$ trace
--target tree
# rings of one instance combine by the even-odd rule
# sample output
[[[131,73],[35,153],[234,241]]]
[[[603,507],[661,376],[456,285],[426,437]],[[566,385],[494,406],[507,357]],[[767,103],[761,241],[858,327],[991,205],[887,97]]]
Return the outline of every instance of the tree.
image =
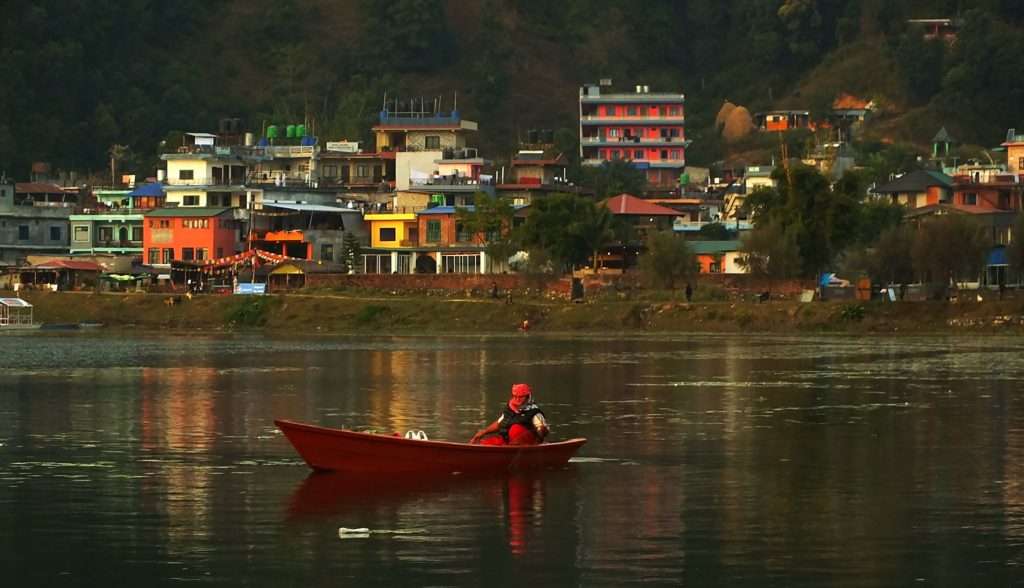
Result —
[[[719,222],[704,224],[700,229],[698,236],[699,240],[717,241],[732,240],[732,232],[723,224]]]
[[[923,281],[932,284],[932,296],[941,296],[951,284],[955,287],[960,281],[972,281],[977,279],[982,268],[990,244],[985,231],[981,224],[969,217],[954,213],[927,219],[921,222],[917,230],[912,247],[912,257],[914,266]]]
[[[594,190],[597,197],[601,199],[624,193],[636,195],[641,194],[646,187],[646,177],[644,173],[625,160],[604,161],[600,166],[585,166],[582,170],[582,184]]]
[[[646,245],[646,250],[639,261],[640,270],[648,282],[658,287],[669,289],[674,289],[677,284],[691,281],[695,278],[698,271],[696,257],[686,240],[670,231],[654,231],[648,234]]]
[[[572,194],[553,194],[532,204],[526,221],[519,229],[518,238],[521,245],[531,253],[550,261],[557,270],[564,271],[587,262],[597,249],[607,244],[614,234],[614,224],[606,217],[607,209],[603,213],[592,199]]]
[[[357,273],[359,265],[359,258],[361,251],[361,245],[355,234],[351,232],[345,232],[343,239],[341,257],[341,263],[349,273]]]
[[[890,227],[883,231],[874,246],[870,251],[870,256],[867,261],[867,272],[874,282],[886,285],[891,284],[904,284],[912,282],[914,278],[914,269],[912,253],[915,236],[913,226],[902,225]]]
[[[493,197],[481,192],[476,194],[474,209],[458,208],[456,214],[457,222],[462,224],[463,228],[484,244],[487,256],[493,260],[500,260],[503,266],[508,259],[520,249],[513,233],[513,218],[516,211],[508,200],[500,197]],[[492,263],[492,269],[496,266]]]
[[[802,264],[796,226],[785,227],[778,221],[769,221],[758,225],[743,238],[738,263],[753,275],[765,278],[769,281],[769,291],[774,280],[794,278],[800,276]]]
[[[1024,214],[1018,212],[1012,231],[1013,238],[1007,247],[1007,255],[1010,266],[1018,276],[1018,283],[1020,282],[1019,277],[1024,274]]]

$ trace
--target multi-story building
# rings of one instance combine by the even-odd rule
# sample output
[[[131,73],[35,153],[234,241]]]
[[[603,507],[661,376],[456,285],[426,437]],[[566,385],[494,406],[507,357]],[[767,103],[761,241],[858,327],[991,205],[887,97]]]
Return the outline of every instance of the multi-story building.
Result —
[[[174,207],[156,209],[146,212],[144,216],[143,246],[145,253],[145,264],[169,267],[172,261],[207,261],[238,253],[240,240],[239,221],[235,220],[229,207]]]
[[[143,248],[143,211],[134,212],[126,211],[111,211],[74,215],[70,215],[70,254],[101,254],[124,255],[142,258]]]
[[[28,255],[41,254],[67,254],[69,247],[69,216],[80,208],[80,196],[77,191],[66,191],[53,184],[36,182],[12,184],[3,179],[0,183],[0,261],[11,265],[23,262]]]
[[[1020,176],[1024,174],[1024,134],[1018,134],[1015,129],[1008,129],[1006,140],[1001,145],[1006,148],[1007,156],[1007,171],[1012,174]]]
[[[167,206],[192,207],[228,207],[246,209],[252,197],[252,191],[246,187],[250,166],[266,158],[259,149],[242,145],[218,145],[218,135],[206,133],[184,133],[182,146],[161,155],[167,166],[165,193]]]
[[[650,191],[663,192],[675,189],[685,166],[685,132],[684,95],[673,93],[650,93],[648,86],[637,86],[634,93],[604,93],[600,85],[585,85],[580,89],[579,104],[579,121],[580,156],[584,165],[599,165],[606,161],[624,160],[645,171]]]
[[[443,160],[446,152],[468,158],[476,158],[475,152],[467,151],[467,138],[470,133],[479,130],[476,122],[462,119],[459,111],[442,112],[434,106],[420,107],[399,104],[393,108],[386,108],[379,113],[379,123],[372,128],[376,136],[376,152],[396,152],[395,169],[395,186],[397,190],[407,190],[411,184],[411,180],[432,177],[439,169],[436,161]]]

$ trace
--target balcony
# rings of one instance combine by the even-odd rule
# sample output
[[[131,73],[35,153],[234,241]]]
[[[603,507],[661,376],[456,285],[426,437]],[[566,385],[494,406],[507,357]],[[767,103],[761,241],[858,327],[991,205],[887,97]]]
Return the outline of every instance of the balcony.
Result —
[[[317,146],[268,146],[260,148],[265,156],[278,158],[294,158],[311,157],[315,155],[317,151]]]
[[[583,136],[580,142],[586,146],[625,146],[638,145],[657,146],[664,145],[676,147],[685,147],[688,141],[681,137],[637,137],[633,136],[617,137]]]
[[[580,117],[581,124],[585,126],[592,125],[623,125],[627,124],[640,126],[659,125],[685,125],[685,117],[683,114],[662,116],[652,116],[647,114],[630,116],[626,115],[584,115]]]
[[[130,248],[142,248],[143,244],[142,240],[97,240],[93,243],[93,247],[98,248],[119,248],[123,249]]]

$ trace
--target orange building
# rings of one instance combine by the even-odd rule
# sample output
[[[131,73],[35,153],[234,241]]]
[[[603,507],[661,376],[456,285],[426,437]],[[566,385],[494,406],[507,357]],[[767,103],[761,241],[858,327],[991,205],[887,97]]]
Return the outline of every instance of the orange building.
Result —
[[[143,225],[143,250],[146,263],[152,265],[168,265],[173,261],[201,261],[220,258],[237,253],[239,239],[239,224],[234,220],[231,208],[196,207],[155,209],[145,213]]]

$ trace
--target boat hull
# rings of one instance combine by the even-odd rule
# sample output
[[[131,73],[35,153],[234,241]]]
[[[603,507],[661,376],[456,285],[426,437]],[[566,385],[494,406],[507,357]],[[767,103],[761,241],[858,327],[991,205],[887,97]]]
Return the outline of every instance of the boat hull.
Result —
[[[471,473],[512,471],[560,466],[566,463],[587,440],[582,438],[531,446],[493,446],[437,441],[406,439],[402,437],[364,433],[322,427],[285,420],[274,421],[308,465],[315,470],[344,472],[358,474],[448,473],[459,472]]]

